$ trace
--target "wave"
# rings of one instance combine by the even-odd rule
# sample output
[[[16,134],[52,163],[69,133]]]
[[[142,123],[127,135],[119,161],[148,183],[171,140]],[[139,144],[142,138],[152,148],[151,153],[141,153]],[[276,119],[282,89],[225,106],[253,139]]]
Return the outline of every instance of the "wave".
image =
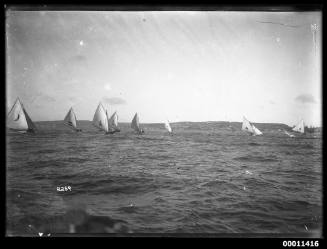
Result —
[[[234,160],[246,162],[277,162],[280,160],[275,156],[257,156],[249,155],[247,156],[235,157]]]
[[[260,146],[261,144],[253,142],[249,143],[248,144],[248,145],[253,146]]]
[[[283,147],[299,148],[302,149],[300,148],[307,149],[315,149],[316,147],[311,144],[304,144],[298,143],[300,144],[289,143],[287,144],[283,143],[279,143],[278,146]]]

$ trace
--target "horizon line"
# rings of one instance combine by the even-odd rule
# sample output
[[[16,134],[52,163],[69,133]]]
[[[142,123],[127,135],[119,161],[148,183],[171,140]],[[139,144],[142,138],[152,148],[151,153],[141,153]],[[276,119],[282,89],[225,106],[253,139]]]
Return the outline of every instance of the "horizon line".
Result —
[[[168,122],[171,123],[206,123],[210,122],[215,123],[213,122],[220,123],[242,123],[242,121],[222,121],[224,120],[218,121],[214,121],[210,120],[208,121],[184,121]],[[285,123],[271,122],[264,123],[260,122],[252,122],[250,123],[259,124],[274,124],[283,125],[290,126],[286,124]],[[35,122],[64,122],[64,120],[41,120],[39,121],[32,121]],[[139,124],[162,124],[165,122],[142,122]],[[77,120],[77,122],[81,121],[85,121],[92,122],[92,120],[88,120],[80,119],[82,120]],[[127,121],[123,122],[124,121],[118,123],[124,123],[128,124],[132,122],[131,121]],[[315,126],[318,127],[323,127],[321,126]],[[314,125],[313,127],[315,127]]]

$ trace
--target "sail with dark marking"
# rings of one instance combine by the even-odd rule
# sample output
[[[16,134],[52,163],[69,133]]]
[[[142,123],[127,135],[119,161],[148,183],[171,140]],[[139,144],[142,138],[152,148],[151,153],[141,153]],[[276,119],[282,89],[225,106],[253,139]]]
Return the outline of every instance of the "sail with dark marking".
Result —
[[[73,110],[73,108],[70,108],[70,109],[64,119],[65,124],[72,128],[72,129],[76,130],[77,128],[77,121],[76,116]]]
[[[247,132],[255,136],[258,135],[262,135],[263,133],[256,127],[252,124],[244,117],[243,116],[242,130]]]
[[[244,117],[243,116],[242,130],[250,133],[253,134],[254,132],[253,128],[250,122]]]
[[[23,104],[20,102],[19,98],[17,98],[13,106],[7,116],[7,127],[12,130],[19,131],[35,131],[36,129],[35,125],[34,124],[24,108]]]
[[[304,123],[303,118],[292,130],[296,132],[303,133],[304,133]]]

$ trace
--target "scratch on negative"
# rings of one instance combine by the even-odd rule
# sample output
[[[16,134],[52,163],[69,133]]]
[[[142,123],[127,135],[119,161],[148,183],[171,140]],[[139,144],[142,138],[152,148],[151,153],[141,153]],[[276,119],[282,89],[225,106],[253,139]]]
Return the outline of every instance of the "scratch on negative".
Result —
[[[270,24],[274,24],[284,26],[295,28],[297,28],[305,25],[290,25],[282,23],[271,22],[257,21],[255,22]]]

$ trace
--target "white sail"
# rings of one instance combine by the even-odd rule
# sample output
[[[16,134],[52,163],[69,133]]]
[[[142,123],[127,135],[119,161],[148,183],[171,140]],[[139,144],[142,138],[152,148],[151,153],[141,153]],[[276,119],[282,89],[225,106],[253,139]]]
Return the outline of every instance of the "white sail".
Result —
[[[168,120],[166,120],[164,125],[165,127],[168,131],[170,134],[172,131],[172,130]]]
[[[131,124],[131,128],[135,130],[136,131],[140,132],[139,118],[137,113],[136,113],[133,119]]]
[[[114,112],[110,118],[109,120],[108,118],[108,123],[109,127],[110,127],[116,130],[117,129],[119,129],[118,124],[118,116],[116,112]]]
[[[22,104],[18,98],[8,114],[7,119],[7,127],[14,130],[20,131],[35,130],[35,127],[32,121],[28,115]]]
[[[242,130],[250,133],[253,134],[255,133],[253,128],[250,122],[244,117],[243,116]]]
[[[252,124],[252,127],[255,135],[262,135],[263,133],[257,128]]]
[[[77,129],[77,121],[76,116],[72,108],[71,107],[64,119],[65,123],[66,124],[74,129]]]
[[[292,130],[296,132],[304,133],[304,123],[303,118]]]
[[[94,115],[93,120],[93,125],[102,130],[106,132],[108,132],[109,131],[108,126],[108,122],[106,113],[104,108],[100,102],[99,104]]]

